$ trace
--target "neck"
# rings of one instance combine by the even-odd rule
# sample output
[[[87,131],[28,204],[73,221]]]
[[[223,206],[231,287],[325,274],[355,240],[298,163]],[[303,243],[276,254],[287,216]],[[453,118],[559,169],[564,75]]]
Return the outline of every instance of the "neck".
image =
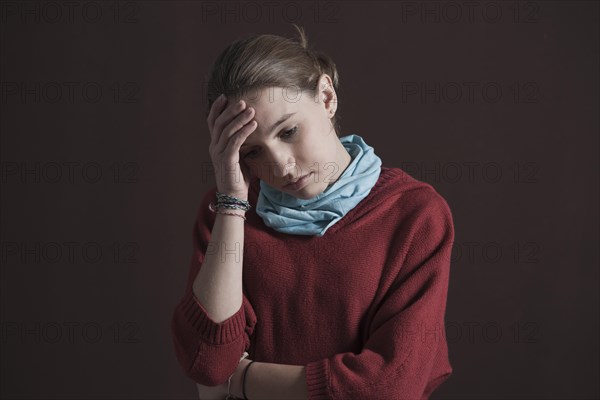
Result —
[[[338,156],[336,162],[337,165],[340,166],[338,172],[328,186],[329,187],[333,185],[343,174],[351,162],[352,158],[346,149],[343,145],[338,138],[338,153],[337,151]]]

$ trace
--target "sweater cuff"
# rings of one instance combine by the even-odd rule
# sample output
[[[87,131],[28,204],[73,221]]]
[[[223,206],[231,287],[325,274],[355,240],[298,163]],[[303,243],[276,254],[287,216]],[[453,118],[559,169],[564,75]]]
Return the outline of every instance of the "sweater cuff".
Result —
[[[308,363],[305,367],[307,390],[308,388],[308,400],[325,399],[331,399],[332,397],[329,391],[329,366],[327,358],[320,360]]]
[[[186,294],[182,301],[182,308],[183,314],[189,323],[203,341],[213,344],[218,345],[230,343],[239,339],[245,331],[246,323],[244,303],[236,313],[226,320],[218,323],[211,319],[206,310],[201,304],[191,289]]]

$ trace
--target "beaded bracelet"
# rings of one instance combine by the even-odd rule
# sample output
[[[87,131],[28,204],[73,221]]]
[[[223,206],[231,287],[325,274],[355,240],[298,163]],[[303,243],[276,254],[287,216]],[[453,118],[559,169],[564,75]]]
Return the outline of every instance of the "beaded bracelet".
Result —
[[[213,212],[220,214],[232,215],[240,217],[246,220],[245,216],[235,213],[231,213],[218,210],[218,208],[234,209],[238,209],[244,211],[248,211],[251,207],[249,202],[220,192],[216,192],[217,198],[217,205],[211,202],[209,205],[209,209]]]
[[[217,200],[217,206],[220,207],[241,209],[245,211],[249,210],[251,207],[249,202],[220,192],[216,192]]]
[[[231,215],[240,217],[246,220],[246,218],[245,216],[240,214],[221,211],[220,211],[214,207],[216,206],[212,203],[209,204],[209,209],[213,212],[219,214]]]

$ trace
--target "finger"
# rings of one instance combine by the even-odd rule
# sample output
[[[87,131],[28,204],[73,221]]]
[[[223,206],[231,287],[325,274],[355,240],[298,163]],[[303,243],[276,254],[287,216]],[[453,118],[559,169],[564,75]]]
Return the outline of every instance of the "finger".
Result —
[[[244,125],[230,138],[226,148],[227,156],[231,159],[235,158],[236,153],[241,161],[241,155],[239,154],[241,146],[244,143],[248,136],[256,130],[258,123],[253,119]]]
[[[218,115],[214,123],[213,131],[214,137],[214,144],[220,153],[223,151],[227,141],[225,139],[224,143],[222,139],[223,132],[228,125],[247,107],[243,99],[227,106],[220,115]]]
[[[212,105],[209,113],[207,118],[207,122],[209,130],[212,135],[214,128],[215,120],[225,108],[228,103],[227,97],[223,94],[221,94]]]
[[[252,107],[250,107],[239,113],[228,125],[224,128],[216,148],[224,150],[228,145],[230,139],[236,135],[238,131],[248,124],[252,119],[254,117],[255,111]]]
[[[236,102],[228,105],[226,109],[219,115],[215,121],[214,129],[216,133],[215,142],[216,147],[223,150],[224,146],[224,143],[227,143],[227,138],[223,139],[222,135],[227,132],[228,127],[246,108],[246,103],[243,99]]]

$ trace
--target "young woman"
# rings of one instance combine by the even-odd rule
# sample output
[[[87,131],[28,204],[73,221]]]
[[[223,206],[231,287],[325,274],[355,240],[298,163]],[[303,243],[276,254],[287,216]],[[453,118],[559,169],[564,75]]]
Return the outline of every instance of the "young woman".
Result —
[[[451,250],[455,235],[451,212],[446,202],[429,184],[418,181],[400,169],[384,167],[372,148],[357,134],[340,137],[336,116],[338,73],[329,56],[309,49],[302,29],[298,26],[300,42],[273,35],[256,35],[230,44],[216,60],[210,78],[208,125],[211,137],[209,151],[215,171],[216,185],[205,194],[198,211],[193,231],[193,252],[185,293],[173,314],[172,329],[177,357],[187,375],[196,382],[201,399],[245,398],[254,399],[426,399],[451,373],[444,324]]]

